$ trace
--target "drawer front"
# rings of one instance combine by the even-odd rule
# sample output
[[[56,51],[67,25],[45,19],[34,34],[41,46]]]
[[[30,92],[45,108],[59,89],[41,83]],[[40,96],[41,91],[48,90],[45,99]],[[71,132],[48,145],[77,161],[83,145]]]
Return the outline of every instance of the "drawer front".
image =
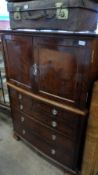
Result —
[[[68,166],[68,168],[72,168],[71,169],[76,171],[77,168],[78,170],[77,162],[76,164],[77,160],[75,160],[75,163],[73,160],[71,155],[67,154],[66,150],[65,149],[61,150],[62,149],[56,149],[52,146],[46,142],[45,142],[39,137],[34,134],[32,134],[32,137],[28,131],[27,131],[25,135],[22,134],[22,127],[21,130],[17,131],[16,131],[19,135],[20,136],[30,143],[31,145],[32,143],[32,146],[36,148],[43,153],[47,155],[45,156],[48,156],[57,162],[61,164],[66,167]]]
[[[15,109],[14,121],[14,128],[15,132],[16,132],[21,136],[28,141],[34,146],[44,153],[56,160],[63,164],[71,167],[71,168],[76,164],[77,160],[77,148],[75,142],[74,142],[68,138],[61,135],[49,129],[44,127],[44,126],[33,120],[24,115],[22,115],[16,110]],[[75,154],[75,158],[74,156]]]
[[[55,130],[51,129],[52,128],[47,127],[41,123],[34,119],[33,119],[26,115],[21,112],[17,111],[18,110],[14,110],[13,112],[14,124],[15,122],[14,126],[16,126],[16,128],[20,126],[21,127],[23,127],[27,129],[25,130],[30,130],[32,134],[33,133],[34,133],[39,136],[46,141],[52,144],[53,144],[58,147],[60,144],[60,147],[64,147],[65,148],[67,146],[69,148],[71,144],[72,148],[74,148],[74,145],[75,141],[73,141],[73,135],[69,140],[69,137],[66,136],[66,137],[61,134]],[[70,144],[68,144],[69,142],[67,144],[66,139],[70,141]],[[76,138],[77,136],[76,134],[74,137]]]
[[[58,108],[51,105],[46,104],[33,99],[30,97],[23,95],[19,93],[14,90],[11,90],[12,104],[19,110],[26,113],[27,114],[36,119],[40,121],[46,125],[52,128],[61,132],[66,135],[72,137],[72,135],[74,140],[74,135],[75,135],[79,126],[80,120],[83,118],[79,116],[79,115],[68,112],[69,111],[62,110]]]

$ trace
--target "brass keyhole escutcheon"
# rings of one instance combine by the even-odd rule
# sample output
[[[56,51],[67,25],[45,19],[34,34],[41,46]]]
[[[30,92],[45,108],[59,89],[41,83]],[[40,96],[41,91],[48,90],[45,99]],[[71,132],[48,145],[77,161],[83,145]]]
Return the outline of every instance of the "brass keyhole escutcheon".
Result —
[[[14,20],[21,20],[21,16],[20,12],[16,11],[18,12],[14,12]]]

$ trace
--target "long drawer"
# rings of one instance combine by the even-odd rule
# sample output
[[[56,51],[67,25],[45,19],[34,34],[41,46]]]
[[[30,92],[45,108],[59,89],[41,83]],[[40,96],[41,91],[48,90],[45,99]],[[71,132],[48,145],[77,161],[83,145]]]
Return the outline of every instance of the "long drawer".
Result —
[[[24,114],[19,112],[20,111],[15,110],[13,115],[14,121],[13,119],[14,124],[14,128],[15,132],[28,141],[34,146],[44,153],[56,160],[63,164],[64,165],[68,166],[73,169],[76,168],[77,164],[78,157],[77,152],[78,154],[77,149],[78,149],[80,145],[79,146],[78,140],[75,142],[66,137],[65,137],[50,129],[41,124],[35,120],[34,120],[31,118],[30,118]]]
[[[85,121],[85,116],[81,116],[77,114],[75,114],[71,112],[66,111],[51,105],[49,105],[45,103],[39,101],[25,95],[21,94],[18,92],[14,90],[11,90],[10,93],[11,94],[12,106],[15,106],[18,110],[22,111],[27,114],[48,126],[56,130],[61,132],[66,135],[72,138],[73,139],[75,139],[75,137],[74,137],[77,133],[78,130]]]
[[[65,148],[67,146],[69,147],[67,148],[69,148],[71,144],[73,149],[74,147],[75,140],[74,142],[72,138],[71,140],[70,138],[66,136],[66,137],[55,130],[51,129],[48,127],[47,127],[41,123],[36,120],[31,118],[31,117],[26,115],[26,114],[23,113],[18,111],[19,110],[14,109],[13,114],[14,112],[13,117],[14,126],[18,129],[19,129],[19,127],[23,127],[22,126],[28,130],[31,128],[31,132],[37,134],[35,135],[39,135],[42,139],[48,140],[46,141],[53,144],[56,146],[64,147]],[[70,144],[68,141],[69,144],[67,145],[66,138],[68,140],[70,140]],[[75,138],[77,136],[76,134]]]

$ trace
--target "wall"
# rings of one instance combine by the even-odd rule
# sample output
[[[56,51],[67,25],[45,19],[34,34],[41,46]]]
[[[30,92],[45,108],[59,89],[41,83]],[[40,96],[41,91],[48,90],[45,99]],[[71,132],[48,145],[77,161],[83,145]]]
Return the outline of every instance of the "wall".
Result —
[[[0,21],[0,30],[11,28],[10,27],[9,21]]]

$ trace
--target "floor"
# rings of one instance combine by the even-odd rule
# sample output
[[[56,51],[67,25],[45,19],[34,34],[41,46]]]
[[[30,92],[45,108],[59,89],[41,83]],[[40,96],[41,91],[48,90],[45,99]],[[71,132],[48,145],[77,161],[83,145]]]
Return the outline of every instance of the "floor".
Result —
[[[38,154],[21,141],[16,141],[13,137],[13,130],[11,121],[9,117],[3,113],[0,112],[0,175],[67,175],[67,173],[65,173],[60,169],[56,167],[51,163],[44,159]]]

